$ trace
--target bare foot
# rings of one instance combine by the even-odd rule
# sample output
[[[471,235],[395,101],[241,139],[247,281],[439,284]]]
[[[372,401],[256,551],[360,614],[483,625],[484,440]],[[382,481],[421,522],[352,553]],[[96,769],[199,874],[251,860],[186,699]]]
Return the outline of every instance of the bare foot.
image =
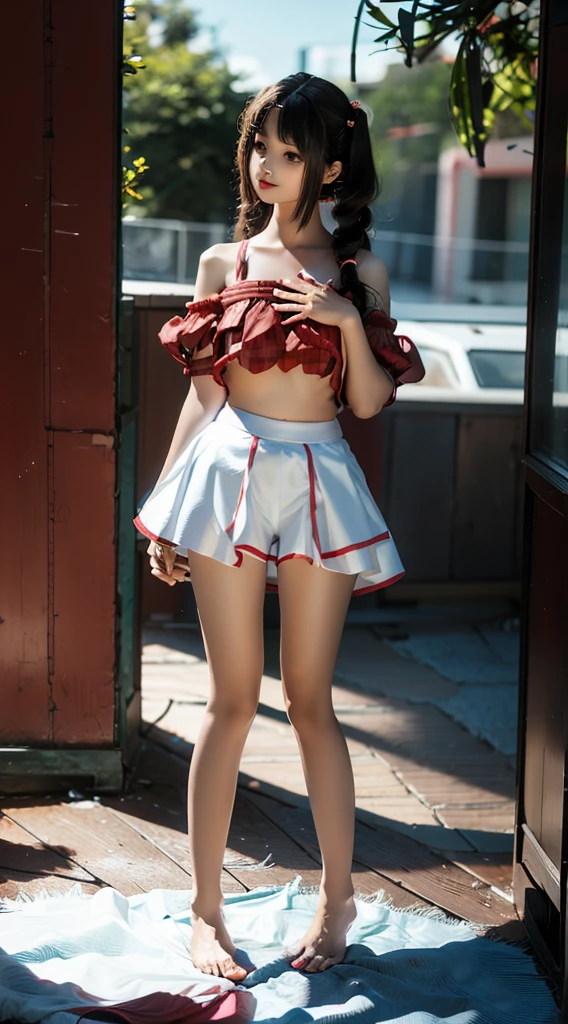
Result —
[[[206,974],[227,978],[232,981],[239,982],[246,977],[247,971],[236,963],[234,959],[236,948],[230,938],[220,909],[214,914],[208,915],[206,920],[192,910],[192,935],[190,953],[194,967]]]
[[[356,919],[356,910],[353,897],[338,901],[329,901],[324,895],[320,895],[319,905],[311,925],[301,941],[295,944],[293,950],[287,957],[292,960],[292,967],[314,973],[324,970],[343,961],[346,950],[346,937],[349,926]]]

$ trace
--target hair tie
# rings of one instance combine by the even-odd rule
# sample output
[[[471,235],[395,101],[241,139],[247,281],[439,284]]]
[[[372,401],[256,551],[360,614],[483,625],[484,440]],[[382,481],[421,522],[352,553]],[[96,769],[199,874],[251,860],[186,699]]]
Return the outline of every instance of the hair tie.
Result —
[[[357,110],[361,108],[361,105],[359,101],[355,100],[351,101],[351,106],[352,106],[354,110]],[[355,123],[354,120],[347,120],[346,123],[348,127],[353,128]]]
[[[344,260],[340,265],[341,268],[347,264],[351,263],[357,266],[357,260],[353,258],[349,258],[349,259]]]

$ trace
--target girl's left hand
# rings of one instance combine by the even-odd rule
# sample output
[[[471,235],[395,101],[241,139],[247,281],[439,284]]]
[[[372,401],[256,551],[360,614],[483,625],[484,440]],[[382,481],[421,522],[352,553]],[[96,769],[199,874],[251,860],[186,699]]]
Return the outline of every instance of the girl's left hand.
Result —
[[[272,303],[273,308],[281,312],[292,312],[296,314],[281,322],[284,326],[309,318],[326,325],[341,327],[347,318],[352,318],[356,311],[351,301],[338,294],[329,283],[323,284],[306,275],[293,280],[281,279],[279,283],[283,285],[283,289],[275,288],[272,293],[277,297],[290,301]]]

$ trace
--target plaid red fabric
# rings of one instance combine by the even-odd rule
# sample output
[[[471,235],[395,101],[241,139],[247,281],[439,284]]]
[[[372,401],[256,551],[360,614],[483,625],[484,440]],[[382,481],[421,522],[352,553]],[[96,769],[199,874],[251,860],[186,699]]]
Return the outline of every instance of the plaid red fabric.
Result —
[[[184,372],[194,376],[211,374],[219,384],[226,387],[222,375],[227,364],[234,358],[251,373],[260,373],[275,365],[285,372],[301,364],[305,372],[329,378],[339,406],[347,404],[342,388],[341,334],[339,328],[308,319],[283,327],[280,314],[271,304],[276,301],[272,290],[279,286],[277,281],[257,281],[245,279],[227,287],[220,293],[198,302],[187,304],[188,313],[184,318],[174,317],[164,325],[159,334],[162,344],[184,367]],[[398,322],[380,311],[372,311],[363,324],[376,361],[393,377],[393,393],[387,404],[394,402],[397,387],[402,383],[420,381],[425,372],[418,352],[410,339],[394,334]],[[240,254],[236,275],[242,276],[243,260]]]

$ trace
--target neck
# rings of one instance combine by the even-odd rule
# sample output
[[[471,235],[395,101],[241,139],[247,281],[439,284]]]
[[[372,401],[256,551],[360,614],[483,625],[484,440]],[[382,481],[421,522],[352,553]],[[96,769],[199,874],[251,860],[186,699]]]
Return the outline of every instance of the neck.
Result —
[[[268,225],[261,233],[263,239],[266,244],[276,246],[280,244],[287,249],[328,247],[330,236],[322,224],[319,209],[316,205],[308,223],[302,228],[298,228],[298,222],[291,220],[296,206],[296,202],[281,204],[275,204],[271,218]]]

